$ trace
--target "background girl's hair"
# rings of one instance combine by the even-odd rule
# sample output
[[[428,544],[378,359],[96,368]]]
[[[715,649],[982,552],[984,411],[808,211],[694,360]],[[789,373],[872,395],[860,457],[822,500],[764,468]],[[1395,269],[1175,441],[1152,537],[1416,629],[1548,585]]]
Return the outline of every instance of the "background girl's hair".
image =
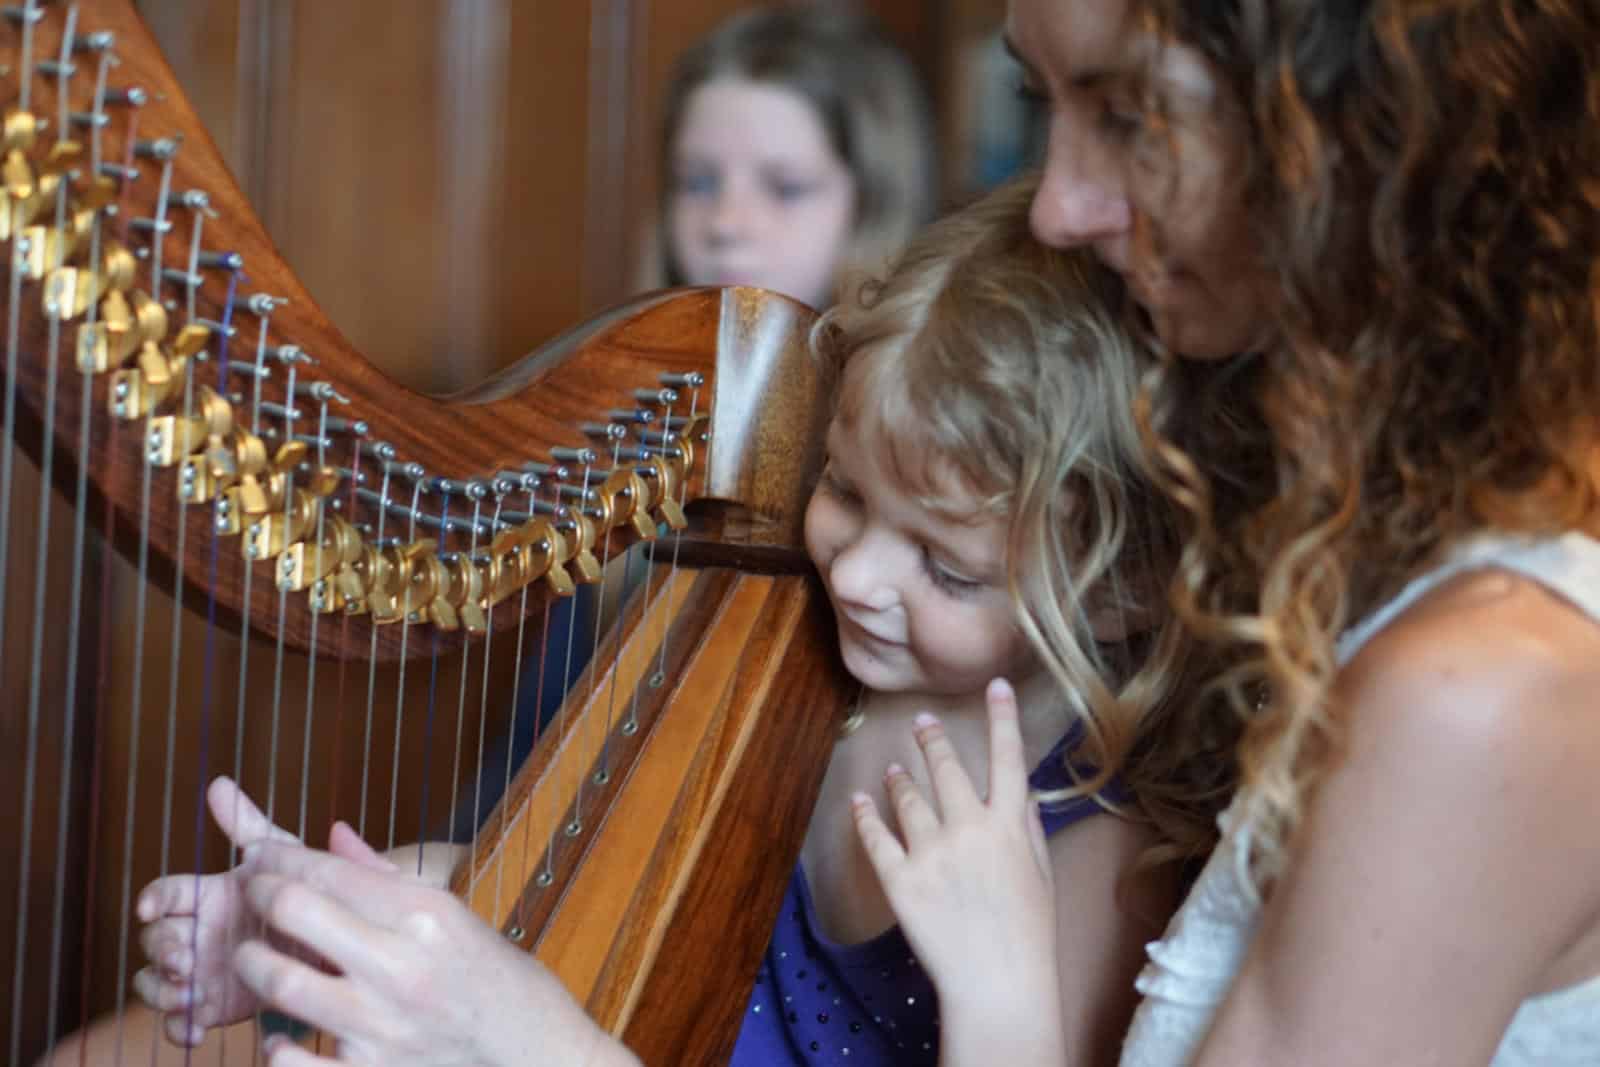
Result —
[[[1062,704],[1045,710],[1063,730],[1076,718],[1084,727],[1082,740],[1067,757],[1080,793],[1097,791],[1117,772],[1166,842],[1146,860],[1203,854],[1215,838],[1214,816],[1231,789],[1232,717],[1212,714],[1196,699],[1203,668],[1185,632],[1165,608],[1164,591],[1178,552],[1173,510],[1151,482],[1131,407],[1146,360],[1127,329],[1131,309],[1120,281],[1089,253],[1048,250],[1029,234],[1028,213],[1037,177],[1028,177],[929,227],[910,245],[888,278],[841,302],[820,320],[813,339],[826,357],[843,361],[837,417],[855,425],[906,489],[933,501],[953,473],[985,503],[987,514],[1007,516],[1007,578],[1021,628],[1058,685]],[[1136,635],[1126,640],[1097,641],[1094,627],[1111,619]]]
[[[1284,845],[1338,742],[1328,704],[1336,634],[1385,600],[1441,550],[1484,527],[1533,535],[1596,526],[1597,502],[1591,467],[1600,397],[1600,7],[1591,0],[1453,0],[1436,4],[1392,0],[1156,0],[1158,29],[1207,54],[1247,115],[1250,216],[1282,295],[1276,347],[1198,394],[1207,371],[1172,370],[1152,402],[1154,423],[1166,437],[1167,474],[1196,523],[1186,554],[1179,607],[1204,631],[1242,643],[1251,660],[1233,681],[1236,705],[1248,711],[1263,683],[1273,699],[1254,719],[1241,747],[1242,774],[1260,802],[1255,874],[1267,882],[1281,869]]]
[[[662,181],[659,218],[665,219],[671,194],[672,154],[688,99],[702,85],[725,76],[788,89],[803,98],[817,114],[835,152],[855,178],[857,202],[851,241],[843,256],[839,277],[878,272],[933,213],[936,203],[935,134],[925,93],[911,62],[870,16],[824,2],[755,8],[728,19],[679,58],[665,95],[660,158]],[[666,241],[658,238],[653,251],[659,276],[647,279],[650,287],[684,282]]]

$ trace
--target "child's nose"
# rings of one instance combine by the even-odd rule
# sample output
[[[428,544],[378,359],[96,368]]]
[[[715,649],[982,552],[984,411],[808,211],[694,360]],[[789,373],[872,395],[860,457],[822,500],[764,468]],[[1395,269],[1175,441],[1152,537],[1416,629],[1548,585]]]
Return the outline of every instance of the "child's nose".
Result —
[[[894,577],[896,567],[889,554],[879,549],[870,538],[862,537],[841,548],[832,561],[829,570],[829,581],[836,598],[852,606],[872,611],[888,611],[900,601]]]
[[[719,192],[710,217],[709,231],[714,242],[732,242],[746,235],[750,225],[750,209],[747,197],[737,189],[732,188],[731,183]]]

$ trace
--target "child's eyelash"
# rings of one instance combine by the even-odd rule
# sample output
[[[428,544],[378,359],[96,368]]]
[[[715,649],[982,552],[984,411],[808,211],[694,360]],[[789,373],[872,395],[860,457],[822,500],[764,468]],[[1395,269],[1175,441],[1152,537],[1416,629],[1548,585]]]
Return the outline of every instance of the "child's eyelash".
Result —
[[[970,595],[981,587],[981,582],[959,577],[948,572],[934,560],[930,551],[924,546],[921,555],[923,568],[930,581],[941,591],[954,596]]]
[[[856,494],[852,488],[841,481],[834,472],[831,463],[823,468],[818,481],[818,488],[838,497],[848,500],[854,498]]]

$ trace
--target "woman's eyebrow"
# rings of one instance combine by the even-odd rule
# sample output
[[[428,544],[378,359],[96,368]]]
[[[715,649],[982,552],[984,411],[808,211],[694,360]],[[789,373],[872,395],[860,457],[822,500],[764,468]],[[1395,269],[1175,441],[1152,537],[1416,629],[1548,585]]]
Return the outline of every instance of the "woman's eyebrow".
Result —
[[[1021,53],[1008,31],[1002,33],[1001,41],[1005,53],[1020,66],[1031,73],[1032,69],[1031,65]]]
[[[1098,67],[1079,71],[1070,80],[1070,84],[1077,89],[1092,90],[1116,78],[1123,76],[1123,72],[1107,67]],[[1001,39],[1004,50],[1009,57],[1021,67],[1025,75],[1031,78],[1039,78],[1038,72],[1022,54],[1008,33],[1003,33]]]

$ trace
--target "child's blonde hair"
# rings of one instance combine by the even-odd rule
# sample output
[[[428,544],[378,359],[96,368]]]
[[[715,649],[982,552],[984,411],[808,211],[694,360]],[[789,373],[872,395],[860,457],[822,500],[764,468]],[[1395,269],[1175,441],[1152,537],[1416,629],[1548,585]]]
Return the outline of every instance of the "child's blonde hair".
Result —
[[[1009,587],[1019,625],[1060,689],[1065,712],[1083,722],[1082,739],[1067,757],[1078,787],[1045,800],[1099,790],[1115,772],[1163,834],[1162,856],[1199,854],[1214,840],[1214,818],[1231,784],[1227,754],[1232,738],[1176,721],[1202,713],[1192,645],[1163,599],[1180,546],[1174,511],[1151,482],[1132,405],[1148,360],[1132,338],[1131,306],[1119,279],[1087,252],[1045,248],[1029,234],[1028,211],[1038,178],[1029,176],[930,226],[911,243],[889,277],[842,301],[818,322],[813,343],[832,366],[842,366],[836,417],[857,428],[908,492],[933,498],[952,469],[985,504],[984,514],[1008,517],[1005,555]],[[1110,619],[1127,638],[1100,641],[1092,623]]]
[[[834,274],[837,280],[880,271],[934,211],[936,194],[935,136],[925,93],[910,61],[866,14],[823,3],[760,7],[729,18],[680,57],[666,91],[660,147],[662,183],[657,220],[666,219],[671,191],[672,155],[690,95],[702,86],[724,76],[787,89],[805,100],[818,116],[834,151],[855,179],[856,200],[851,239]],[[643,280],[647,288],[686,283],[663,234],[656,233]]]

